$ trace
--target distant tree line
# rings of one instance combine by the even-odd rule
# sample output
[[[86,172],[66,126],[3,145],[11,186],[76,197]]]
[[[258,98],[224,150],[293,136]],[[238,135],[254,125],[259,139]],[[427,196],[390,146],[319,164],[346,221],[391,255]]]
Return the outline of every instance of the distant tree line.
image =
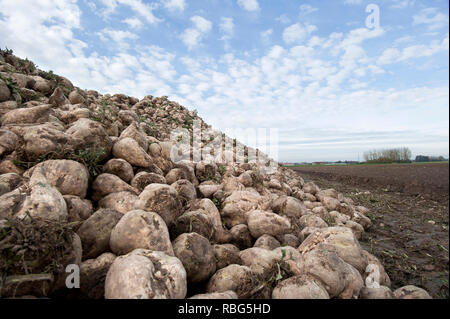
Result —
[[[338,160],[340,161],[336,161],[335,163],[342,164],[355,164],[359,163],[358,161],[354,161],[344,160],[346,161]]]
[[[415,159],[415,162],[431,162],[442,161],[446,161],[446,159],[442,156],[431,156],[417,155]]]
[[[364,158],[366,162],[371,163],[404,163],[411,162],[411,157],[412,155],[410,149],[406,147],[400,148],[385,149],[368,151],[364,153]]]

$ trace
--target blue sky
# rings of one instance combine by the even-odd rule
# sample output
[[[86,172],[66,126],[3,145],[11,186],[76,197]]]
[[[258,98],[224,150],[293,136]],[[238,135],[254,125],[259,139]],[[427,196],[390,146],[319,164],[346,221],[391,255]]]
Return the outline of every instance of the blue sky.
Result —
[[[141,98],[148,94],[159,96],[165,95],[191,109],[196,109],[206,122],[221,130],[232,128],[266,128],[279,129],[279,161],[356,160],[365,151],[375,148],[407,146],[416,154],[449,156],[449,83],[448,0],[381,0],[377,1],[351,0],[308,1],[228,0],[191,1],[187,0],[77,0],[15,0],[0,0],[0,46],[12,48],[17,55],[31,59],[41,68],[66,76],[81,88],[97,90],[102,93],[123,93]],[[381,25],[374,28],[366,24],[368,4],[378,5]]]

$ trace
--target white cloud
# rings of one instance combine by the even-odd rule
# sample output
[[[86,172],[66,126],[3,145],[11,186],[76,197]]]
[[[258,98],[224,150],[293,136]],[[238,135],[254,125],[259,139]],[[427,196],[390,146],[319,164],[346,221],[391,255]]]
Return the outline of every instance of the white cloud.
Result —
[[[100,3],[105,7],[101,10],[99,10],[97,6],[94,2],[90,2],[89,5],[91,9],[94,13],[99,15],[106,19],[114,12],[118,5],[118,4],[117,0],[100,0]]]
[[[308,46],[310,47],[313,47],[322,45],[324,40],[321,38],[317,36],[313,36],[313,38],[312,36],[308,42]]]
[[[410,42],[414,41],[415,37],[414,36],[406,35],[408,36],[404,36],[399,38],[394,41],[394,44],[398,44]]]
[[[415,4],[415,0],[391,0],[394,2],[391,6],[391,8],[394,8],[403,9],[407,7],[412,6]]]
[[[223,35],[222,34],[221,40],[224,41],[225,45],[225,50],[229,50],[230,48],[230,44],[229,42],[233,36],[234,32],[234,25],[233,18],[222,17],[221,20],[219,27]]]
[[[85,2],[87,5],[91,10],[92,11],[95,13],[97,11],[97,7],[95,3],[91,1],[85,0]]]
[[[81,11],[73,1],[61,1],[53,3],[50,1],[45,1],[41,0],[31,1],[22,0],[12,1],[2,0],[0,3],[0,13],[4,16],[9,17],[13,16],[18,20],[10,19],[10,22],[15,24],[19,29],[21,24],[26,30],[32,23],[57,22],[65,27],[76,28],[80,28],[80,23]]]
[[[136,17],[132,17],[134,18],[129,18],[122,20],[122,22],[127,24],[130,28],[134,29],[138,29],[142,28],[143,24],[141,20]]]
[[[162,21],[162,20],[154,16],[153,12],[157,7],[158,9],[158,4],[154,3],[146,4],[144,3],[140,0],[116,0],[121,4],[129,6],[133,11],[140,15],[147,20],[150,24],[154,24],[159,22]]]
[[[197,29],[202,32],[208,32],[210,31],[212,27],[212,23],[208,20],[200,16],[192,16],[190,20],[192,21]]]
[[[448,22],[449,20],[448,15],[438,11],[438,9],[434,8],[427,8],[422,10],[419,14],[413,16],[413,25],[418,25],[423,24],[427,25],[429,31],[434,30],[442,28],[448,26]]]
[[[344,50],[348,47],[356,45],[360,45],[362,43],[366,40],[379,37],[384,35],[385,33],[384,29],[380,28],[372,29],[362,28],[354,29],[350,31],[347,35],[337,46],[338,49]],[[339,38],[339,34],[334,35]]]
[[[156,17],[152,12],[160,6],[156,3],[152,3],[148,4],[142,2],[142,0],[101,0],[101,2],[105,7],[101,13],[102,17],[108,18],[111,14],[115,12],[118,6],[121,5],[128,6],[130,9],[143,18],[150,24],[155,24],[162,21],[162,19]]]
[[[368,83],[359,81],[360,80],[351,79],[353,80],[349,81],[351,86],[349,87],[354,90],[358,90],[364,88],[366,88],[368,85]]]
[[[375,71],[369,68],[370,59],[362,46],[363,42],[372,38],[378,37],[384,34],[384,30],[380,28],[372,30],[363,28],[351,30],[345,35],[338,33],[332,33],[322,46],[324,48],[331,48],[331,54],[337,58],[339,67],[335,73],[328,74],[326,78],[329,88],[336,89],[342,86],[346,81],[355,77],[360,77],[364,75],[366,71]]]
[[[198,46],[201,42],[206,33],[210,31],[212,27],[212,23],[208,20],[200,16],[194,16],[190,19],[194,26],[195,27],[191,28],[185,29],[183,33],[181,34],[181,38],[183,42],[188,48],[190,50]]]
[[[20,0],[14,1],[4,0],[0,0],[1,15],[0,16],[0,43],[2,47],[7,46],[14,49],[15,53],[23,57],[33,57],[34,62],[41,66],[53,66],[53,70],[62,65],[67,65],[67,62],[73,57],[72,53],[77,53],[83,50],[87,45],[82,41],[74,39],[73,30],[80,28],[80,24],[81,10],[71,1],[60,1],[56,3],[52,3],[48,1],[34,1]]]
[[[449,38],[448,33],[445,38],[441,41],[433,41],[427,45],[421,44],[417,44],[406,47],[400,50],[396,48],[390,48],[386,49],[378,59],[376,64],[382,65],[387,64],[391,64],[396,62],[400,62],[415,58],[428,57],[441,52],[449,50]]]
[[[296,23],[284,29],[283,34],[282,36],[284,41],[288,44],[297,43],[304,41],[313,31],[317,30],[317,27],[313,25],[308,25],[310,24],[303,25],[299,23]]]
[[[237,0],[238,5],[245,10],[250,11],[257,11],[260,9],[259,4],[257,0]]]
[[[384,50],[382,54],[378,59],[377,62],[379,65],[390,64],[396,61],[401,57],[401,53],[398,49],[394,48],[391,48]]]
[[[226,34],[228,35],[232,35],[234,31],[234,27],[233,18],[229,18],[223,17],[221,18],[221,22],[219,26],[221,31]]]
[[[173,66],[173,61],[175,57],[175,54],[169,53],[163,49],[156,46],[150,46],[150,47],[140,50],[140,57],[139,61],[150,70],[153,70],[155,74],[159,74],[162,79],[167,80],[173,80],[177,73]]]
[[[112,93],[123,92],[130,95],[141,97],[150,93],[159,96],[172,93],[172,87],[167,83],[175,78],[176,72],[172,65],[172,61],[175,56],[157,47],[137,47],[134,55],[115,50],[112,56],[103,56],[94,51],[88,56],[84,50],[89,46],[85,43],[76,38],[73,31],[80,27],[80,21],[81,11],[73,0],[60,1],[53,3],[45,0],[27,1],[18,0],[13,3],[8,0],[0,0],[1,13],[0,20],[0,45],[11,47],[17,55],[30,58],[44,70],[52,70],[56,73],[67,77],[76,85],[82,88],[98,90],[102,93]],[[130,32],[106,28],[102,30],[102,36],[106,39],[110,39],[123,45],[128,40],[137,38]]]
[[[363,0],[345,0],[344,3],[345,4],[354,5],[358,5],[362,4]]]
[[[163,3],[165,8],[172,12],[177,11],[184,11],[186,7],[186,1],[184,0],[165,0]]]
[[[370,65],[366,68],[373,74],[383,74],[387,72],[383,70],[383,69],[378,66],[374,65]]]
[[[120,30],[116,30],[108,28],[106,28],[99,32],[98,34],[103,41],[108,41],[109,39],[115,41],[118,46],[122,49],[125,49],[129,47],[127,40],[131,40],[136,39],[138,38],[136,34],[132,33],[129,31]]]
[[[270,38],[273,33],[273,29],[267,29],[269,30],[262,31],[260,34],[261,38],[263,42],[264,43],[266,44],[270,42]]]
[[[407,47],[402,50],[402,54],[398,61],[407,60],[411,58],[415,58],[431,56],[440,52],[449,50],[449,38],[448,33],[446,37],[441,42],[437,41],[433,41],[428,45],[414,45]]]
[[[283,24],[287,24],[291,22],[291,21],[287,15],[285,14],[283,14],[274,20],[278,21]]]
[[[188,48],[190,50],[197,46],[201,41],[202,37],[202,33],[198,30],[196,29],[188,28],[182,33],[181,38],[183,42]]]
[[[318,10],[318,8],[313,7],[310,5],[306,4],[302,4],[300,7],[300,14],[304,16],[312,13]]]

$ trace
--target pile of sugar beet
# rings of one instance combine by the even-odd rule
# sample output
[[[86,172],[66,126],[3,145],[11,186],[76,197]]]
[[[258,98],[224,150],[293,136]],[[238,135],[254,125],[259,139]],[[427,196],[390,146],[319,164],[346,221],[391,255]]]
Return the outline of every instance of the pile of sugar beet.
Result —
[[[195,113],[164,97],[145,96],[142,100],[121,94],[111,95],[77,88],[66,78],[38,69],[31,61],[14,56],[10,50],[1,50],[0,59],[0,297],[5,298],[179,298],[323,299],[336,298],[431,298],[425,290],[412,285],[392,290],[389,277],[378,259],[360,247],[358,240],[371,226],[367,208],[360,206],[333,189],[321,189],[311,181],[307,183],[293,171],[279,165],[274,172],[265,173],[263,162],[244,161],[236,164],[223,154],[197,162],[190,161],[172,162],[170,132],[179,126],[192,132],[194,121],[199,121],[203,130],[212,130]],[[208,135],[200,143],[207,148],[213,139]],[[75,286],[79,269],[79,289]],[[245,147],[245,157],[251,150]]]

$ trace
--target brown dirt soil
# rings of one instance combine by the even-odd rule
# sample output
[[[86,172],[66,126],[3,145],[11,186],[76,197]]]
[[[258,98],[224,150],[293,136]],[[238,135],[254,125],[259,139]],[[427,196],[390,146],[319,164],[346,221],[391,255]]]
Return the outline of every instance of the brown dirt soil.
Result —
[[[293,168],[307,181],[313,181],[322,189],[333,188],[354,200],[356,204],[372,209],[368,217],[373,221],[373,227],[364,234],[361,245],[381,260],[392,281],[393,289],[409,284],[423,287],[435,298],[449,298],[449,182],[449,163],[437,164],[384,165],[330,166],[302,167]]]

